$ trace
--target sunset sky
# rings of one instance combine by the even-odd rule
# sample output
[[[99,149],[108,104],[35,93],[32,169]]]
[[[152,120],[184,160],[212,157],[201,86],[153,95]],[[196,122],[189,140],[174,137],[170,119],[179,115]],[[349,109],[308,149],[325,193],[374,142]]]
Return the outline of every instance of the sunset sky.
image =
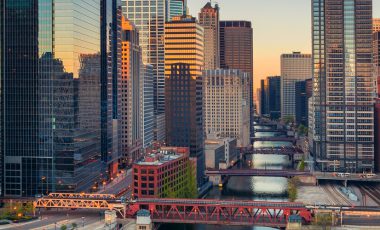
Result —
[[[290,53],[293,51],[300,51],[304,53],[311,53],[311,0],[219,0],[212,3],[218,2],[221,10],[221,20],[247,20],[252,21],[253,26],[254,46],[254,80],[255,88],[259,87],[259,81],[267,76],[280,74],[280,55],[283,53]],[[188,0],[190,12],[193,16],[198,16],[199,9],[204,6],[207,1],[203,0]],[[373,16],[380,18],[380,0],[373,0],[374,4],[373,8],[374,12]]]

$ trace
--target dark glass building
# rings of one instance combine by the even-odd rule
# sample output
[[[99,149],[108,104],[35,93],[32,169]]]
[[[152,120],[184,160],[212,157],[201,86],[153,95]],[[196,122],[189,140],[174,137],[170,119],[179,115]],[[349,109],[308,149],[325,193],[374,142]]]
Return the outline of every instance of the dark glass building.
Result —
[[[192,77],[191,73],[190,64],[179,63],[171,65],[171,74],[166,77],[165,86],[166,121],[166,142],[167,146],[184,147],[190,147],[190,157],[196,157],[197,176],[198,186],[203,185],[203,180],[205,164],[204,152],[203,123],[202,84],[202,77],[200,76]]]
[[[84,191],[91,187],[105,169],[101,156],[101,40],[100,20],[101,6],[99,1],[87,0],[66,2],[50,0],[25,0],[21,1],[2,1],[1,34],[2,39],[1,48],[1,103],[2,133],[1,144],[3,156],[3,196],[28,196],[55,191]]]
[[[268,102],[268,88],[267,81],[265,79],[261,79],[263,80],[260,80],[260,113],[262,116],[267,115],[269,115]]]
[[[260,102],[261,114],[264,115],[268,116],[272,119],[279,119],[281,116],[281,77],[279,76],[270,76],[265,79],[261,80],[261,95]]]
[[[122,15],[121,8],[121,0],[100,0],[101,9],[101,19],[100,23],[101,47],[101,145],[102,161],[107,165],[108,177],[115,177],[118,170],[118,161],[121,156],[121,100],[121,59],[121,19]]]
[[[279,119],[281,116],[281,77],[279,76],[272,76],[267,78],[268,86],[268,106],[269,114],[271,119]]]
[[[295,83],[295,120],[298,125],[303,124],[301,125],[308,126],[308,98],[306,94],[306,81],[298,81],[296,82]]]

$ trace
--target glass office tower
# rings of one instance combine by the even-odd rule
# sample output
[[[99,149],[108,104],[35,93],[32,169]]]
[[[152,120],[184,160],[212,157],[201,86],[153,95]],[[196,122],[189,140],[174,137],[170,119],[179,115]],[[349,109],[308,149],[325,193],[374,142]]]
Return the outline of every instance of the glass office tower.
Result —
[[[101,159],[100,136],[100,78],[101,74],[100,49],[100,2],[95,0],[87,0],[66,2],[50,0],[25,0],[21,1],[2,1],[2,32],[1,57],[3,65],[1,70],[2,128],[2,148],[4,163],[4,196],[28,196],[55,191],[84,191],[91,186],[104,169]]]
[[[187,0],[168,0],[167,7],[168,7],[167,14],[168,12],[168,16],[167,20],[169,21],[172,20],[173,17],[176,16],[186,15],[187,13]]]
[[[372,73],[372,0],[312,0],[313,12],[313,78],[313,106],[314,116],[312,136],[313,140],[311,148],[318,167],[325,171],[338,171],[355,172],[372,171],[374,166],[374,113],[373,109],[374,87]]]
[[[156,118],[154,134],[156,140],[164,141],[165,137],[165,98],[164,90],[165,86],[164,71],[164,60],[165,56],[164,51],[164,27],[167,14],[166,15],[167,0],[152,0],[148,1],[144,0],[122,0],[122,10],[124,17],[134,23],[140,34],[140,45],[142,49],[142,59],[144,64],[150,64],[153,66],[154,84],[154,109]]]

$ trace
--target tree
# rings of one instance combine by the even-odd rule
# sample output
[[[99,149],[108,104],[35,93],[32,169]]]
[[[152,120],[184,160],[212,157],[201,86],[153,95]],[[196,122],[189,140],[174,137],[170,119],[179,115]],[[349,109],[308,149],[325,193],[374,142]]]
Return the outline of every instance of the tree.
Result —
[[[331,226],[332,222],[332,217],[330,213],[317,213],[314,220],[314,224],[320,226],[325,230],[326,230],[328,226]]]
[[[70,225],[72,226],[72,230],[73,230],[77,228],[77,224],[74,222]]]
[[[294,123],[294,117],[289,115],[290,116],[286,116],[283,118],[283,122],[288,125],[291,123]]]
[[[288,196],[290,201],[293,202],[297,199],[298,192],[297,190],[297,186],[299,183],[299,182],[298,178],[294,177],[288,181]]]
[[[67,230],[67,226],[66,225],[62,225],[60,228],[60,230]]]
[[[186,166],[185,176],[186,180],[184,194],[184,198],[197,198],[198,194],[197,189],[197,185],[195,167],[189,160]]]
[[[298,130],[299,135],[304,136],[302,135],[307,135],[308,131],[308,128],[302,124],[301,123],[298,127],[297,132]]]
[[[303,157],[302,159],[299,163],[297,168],[298,168],[299,171],[304,171],[305,169],[305,161]]]

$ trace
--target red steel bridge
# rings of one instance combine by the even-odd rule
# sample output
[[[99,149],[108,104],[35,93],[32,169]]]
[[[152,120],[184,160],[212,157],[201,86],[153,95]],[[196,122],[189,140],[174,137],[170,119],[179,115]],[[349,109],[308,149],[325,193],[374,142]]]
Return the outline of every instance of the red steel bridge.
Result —
[[[219,169],[211,170],[206,170],[206,175],[213,176],[260,176],[281,177],[285,177],[306,176],[310,176],[314,175],[312,173],[308,171],[287,170],[265,169]]]
[[[249,226],[256,225],[272,227],[285,227],[289,216],[293,214],[299,215],[305,223],[311,222],[311,211],[301,203],[285,202],[278,202],[230,200],[196,199],[170,199],[148,198],[132,200],[117,199],[114,195],[106,194],[75,194],[63,193],[59,194],[55,193],[38,199],[34,203],[35,208],[55,208],[88,209],[115,210],[123,218],[134,218],[139,210],[145,209],[150,211],[152,221],[158,223],[194,223],[213,224],[236,225],[245,225]]]

